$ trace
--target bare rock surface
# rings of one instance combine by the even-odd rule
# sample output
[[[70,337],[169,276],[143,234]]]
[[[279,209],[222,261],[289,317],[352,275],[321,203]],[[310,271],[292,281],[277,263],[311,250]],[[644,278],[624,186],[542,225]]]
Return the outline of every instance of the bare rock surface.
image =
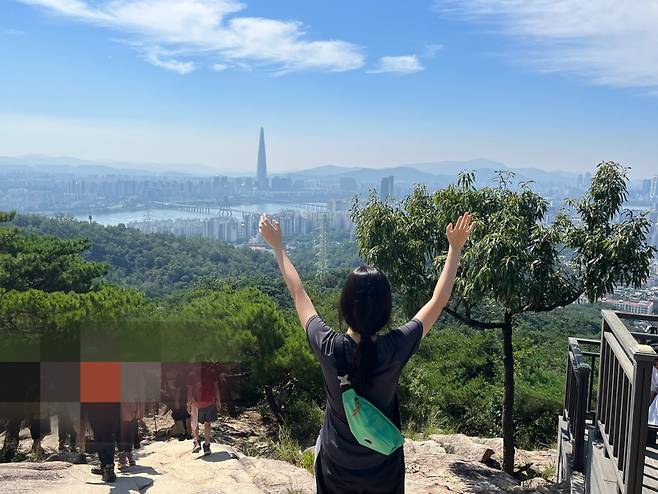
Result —
[[[149,494],[168,493],[185,494],[190,493],[223,494],[243,493],[247,494],[305,492],[314,492],[314,478],[309,472],[285,462],[264,458],[247,457],[227,446],[215,444],[211,456],[190,453],[191,441],[153,442],[136,452],[137,466],[128,468],[125,472],[117,472],[117,481],[111,484],[103,483],[100,477],[91,473],[89,465],[75,465],[58,461],[39,463],[12,463],[0,465],[0,493],[55,493],[59,494],[84,493],[142,493],[147,487]]]
[[[237,420],[220,424],[217,440],[234,443],[230,445],[214,444],[211,456],[191,453],[191,441],[155,441],[145,444],[136,453],[138,465],[123,472],[117,471],[117,483],[104,484],[100,477],[90,473],[90,465],[77,465],[65,461],[29,462],[0,464],[0,492],[19,493],[131,493],[146,492],[150,494],[167,493],[185,494],[262,493],[315,493],[313,476],[307,471],[285,462],[256,456],[245,456],[242,451],[255,455],[259,453],[249,439],[261,442],[267,432]],[[522,474],[513,477],[496,468],[496,464],[502,461],[502,441],[498,439],[472,438],[461,434],[440,435],[436,434],[423,441],[406,440],[405,445],[406,471],[406,492],[410,494],[478,493],[559,494],[567,490],[549,480],[555,456],[555,451],[517,451],[517,468]],[[54,434],[45,438],[43,446],[50,453],[56,446]],[[23,430],[21,449],[28,449],[30,441]],[[540,473],[548,478],[523,479],[528,472],[532,474]],[[59,456],[53,455],[50,460],[67,459],[66,455]]]
[[[524,482],[489,465],[492,461],[496,463],[502,459],[502,440],[473,438],[460,434],[440,435],[431,435],[426,441],[413,441],[409,440],[405,441],[406,479],[406,491],[413,494],[474,493],[542,493],[546,494],[566,492],[563,487],[544,479]],[[520,450],[516,454],[520,461],[516,464],[525,469],[532,469],[536,472],[550,471],[555,457],[555,451],[531,452]]]

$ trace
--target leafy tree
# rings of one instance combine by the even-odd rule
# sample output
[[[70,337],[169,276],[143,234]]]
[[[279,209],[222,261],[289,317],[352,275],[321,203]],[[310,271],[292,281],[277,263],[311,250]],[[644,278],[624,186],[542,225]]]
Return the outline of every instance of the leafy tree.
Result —
[[[0,288],[23,291],[31,289],[41,290],[49,292],[60,291],[84,292],[90,290],[95,281],[107,272],[106,266],[98,263],[91,263],[82,258],[81,254],[89,248],[89,242],[85,240],[62,240],[52,236],[34,235],[27,235],[17,228],[0,227]],[[15,213],[0,213],[0,224],[15,220]]]
[[[79,255],[90,247],[87,240],[61,240],[55,237],[46,236],[24,235],[18,229],[0,228],[0,286],[7,289],[20,291],[34,289],[50,292],[63,291],[85,292],[90,290],[95,280],[107,273],[107,267],[99,263],[91,263]]]
[[[627,169],[614,162],[601,162],[598,167],[589,191],[581,200],[569,203],[580,221],[572,222],[565,211],[550,225],[546,220],[548,202],[523,182],[517,190],[511,187],[511,174],[500,173],[498,185],[475,189],[473,173],[460,175],[458,183],[430,194],[425,187],[419,186],[400,204],[383,203],[373,193],[363,208],[355,204],[353,211],[358,246],[363,259],[386,271],[392,283],[401,293],[403,307],[407,316],[411,317],[430,295],[445,258],[448,246],[444,232],[447,225],[465,211],[471,211],[477,224],[462,258],[458,279],[446,312],[463,323],[478,329],[501,331],[504,377],[504,388],[502,409],[503,469],[512,473],[514,465],[514,371],[513,330],[522,314],[529,312],[546,312],[568,305],[585,295],[592,301],[611,291],[616,284],[642,285],[649,273],[649,264],[655,250],[645,242],[650,224],[645,216],[620,211],[627,197]]]

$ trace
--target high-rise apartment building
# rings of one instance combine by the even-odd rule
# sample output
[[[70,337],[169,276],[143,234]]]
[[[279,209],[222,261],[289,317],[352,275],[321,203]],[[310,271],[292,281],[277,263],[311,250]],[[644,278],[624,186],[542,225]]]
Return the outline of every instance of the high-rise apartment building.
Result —
[[[386,199],[394,196],[394,176],[382,177],[381,181],[380,192],[380,196],[381,200],[386,200]]]

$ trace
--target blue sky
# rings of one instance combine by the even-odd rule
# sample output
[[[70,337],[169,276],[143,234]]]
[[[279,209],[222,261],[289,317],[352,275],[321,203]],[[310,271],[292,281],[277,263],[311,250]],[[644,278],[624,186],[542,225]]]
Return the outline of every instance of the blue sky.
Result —
[[[229,171],[255,167],[258,128],[265,126],[270,170],[287,170],[326,164],[381,166],[427,161],[491,158],[515,166],[535,166],[547,169],[587,170],[606,158],[632,165],[634,177],[658,173],[658,37],[658,5],[649,0],[619,6],[609,0],[495,0],[335,1],[133,0],[5,0],[0,5],[0,155],[44,154],[107,161],[198,163]]]

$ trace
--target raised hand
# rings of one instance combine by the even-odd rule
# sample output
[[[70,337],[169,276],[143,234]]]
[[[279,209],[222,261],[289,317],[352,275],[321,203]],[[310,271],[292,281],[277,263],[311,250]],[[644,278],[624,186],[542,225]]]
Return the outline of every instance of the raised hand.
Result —
[[[451,222],[446,228],[446,235],[449,241],[450,247],[460,252],[465,243],[468,239],[474,227],[474,223],[472,221],[472,216],[469,212],[465,212],[462,216],[460,216],[454,226]]]
[[[259,227],[259,231],[265,241],[275,250],[281,250],[283,245],[283,241],[281,229],[277,220],[272,221],[264,214],[260,217]]]

